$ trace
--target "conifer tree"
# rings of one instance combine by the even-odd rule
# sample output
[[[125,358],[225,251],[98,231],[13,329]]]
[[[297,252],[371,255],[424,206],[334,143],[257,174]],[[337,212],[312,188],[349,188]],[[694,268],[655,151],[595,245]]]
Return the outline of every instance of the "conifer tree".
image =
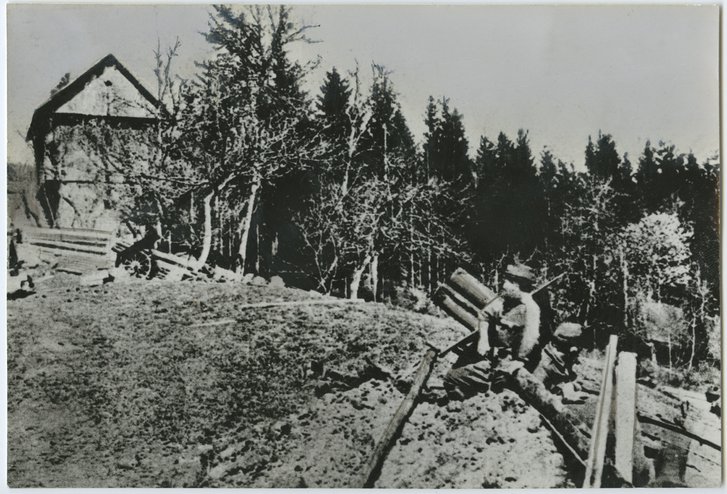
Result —
[[[345,139],[349,134],[351,125],[351,121],[347,113],[350,104],[351,90],[348,81],[340,75],[335,66],[331,71],[326,73],[326,78],[323,84],[320,88],[320,92],[316,103],[317,109],[322,118],[325,128],[325,135],[337,141]]]

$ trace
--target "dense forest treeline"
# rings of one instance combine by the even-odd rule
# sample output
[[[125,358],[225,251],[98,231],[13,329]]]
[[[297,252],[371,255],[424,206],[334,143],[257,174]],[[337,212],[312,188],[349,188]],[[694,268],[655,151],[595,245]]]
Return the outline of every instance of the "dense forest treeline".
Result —
[[[613,136],[600,132],[584,144],[583,172],[561,161],[546,148],[537,155],[530,147],[528,132],[482,136],[479,143],[468,143],[461,115],[447,98],[430,99],[425,111],[426,133],[418,146],[399,107],[395,85],[385,67],[372,65],[372,84],[363,85],[358,71],[343,74],[331,67],[317,93],[308,95],[301,87],[312,67],[293,60],[287,51],[292,43],[305,42],[306,28],[297,25],[286,7],[251,7],[242,12],[218,5],[210,18],[207,39],[215,48],[213,57],[199,64],[199,77],[185,82],[171,75],[178,46],[157,55],[158,98],[165,103],[156,130],[145,137],[154,154],[143,174],[128,169],[132,189],[119,206],[129,221],[154,225],[162,232],[162,248],[192,253],[200,268],[208,264],[265,276],[280,274],[295,284],[342,296],[403,303],[415,293],[431,293],[456,267],[463,266],[495,287],[504,265],[516,258],[533,266],[544,280],[566,271],[568,278],[552,290],[557,317],[584,323],[595,343],[612,331],[638,342],[667,342],[670,365],[690,367],[719,356],[714,344],[719,304],[719,168],[665,143],[648,143],[636,159],[620,154]],[[109,130],[97,123],[87,127],[95,151],[123,167],[135,147],[103,138]]]

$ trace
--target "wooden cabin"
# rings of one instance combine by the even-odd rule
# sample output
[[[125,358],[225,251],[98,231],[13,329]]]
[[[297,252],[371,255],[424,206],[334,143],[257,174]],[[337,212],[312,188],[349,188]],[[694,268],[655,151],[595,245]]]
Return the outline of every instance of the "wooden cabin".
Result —
[[[32,141],[38,185],[37,199],[42,209],[46,225],[55,228],[87,228],[103,230],[115,230],[119,223],[118,212],[133,195],[128,193],[131,185],[127,179],[129,168],[146,167],[149,162],[159,101],[110,53],[77,78],[53,91],[49,100],[35,110],[26,140]]]

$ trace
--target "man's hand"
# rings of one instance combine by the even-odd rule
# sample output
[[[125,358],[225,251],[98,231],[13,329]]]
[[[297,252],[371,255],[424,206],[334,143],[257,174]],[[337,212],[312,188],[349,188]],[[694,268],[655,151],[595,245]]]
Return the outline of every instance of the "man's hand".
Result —
[[[477,347],[476,349],[478,354],[483,357],[487,355],[490,350],[489,338],[488,338],[486,329],[481,329],[480,332]]]
[[[518,370],[524,367],[525,363],[522,361],[510,358],[507,358],[502,360],[498,367],[498,371],[503,372],[501,373],[512,375]]]

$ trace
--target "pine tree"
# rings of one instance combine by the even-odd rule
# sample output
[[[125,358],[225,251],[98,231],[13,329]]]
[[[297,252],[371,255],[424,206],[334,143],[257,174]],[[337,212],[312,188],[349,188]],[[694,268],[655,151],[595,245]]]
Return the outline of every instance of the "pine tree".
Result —
[[[496,145],[485,136],[481,136],[479,148],[478,148],[475,161],[475,167],[477,183],[478,188],[487,184],[488,180],[494,179],[497,166],[497,156]]]
[[[521,129],[514,144],[502,131],[498,136],[491,173],[486,173],[493,150],[488,139],[482,139],[478,156],[482,157],[478,163],[478,170],[486,175],[479,177],[479,183],[469,230],[471,241],[481,259],[486,262],[504,253],[519,253],[524,256],[531,254],[543,241],[543,217],[545,209],[542,191],[536,172],[526,132]]]
[[[316,106],[324,124],[324,133],[335,141],[341,141],[347,138],[350,132],[351,120],[347,113],[350,104],[351,90],[348,81],[340,75],[335,66],[331,71],[326,73],[326,78],[323,84],[320,88],[320,93],[317,99]]]
[[[368,133],[363,140],[362,147],[366,150],[363,154],[362,159],[370,173],[385,178],[412,171],[403,169],[405,163],[412,167],[416,153],[413,138],[401,110],[397,94],[390,78],[390,74],[383,66],[373,64],[372,68],[373,78],[369,100],[371,115]]]
[[[621,161],[614,142],[610,134],[601,134],[599,131],[599,138],[594,146],[590,136],[588,145],[586,149],[586,167],[592,175],[601,179],[614,181],[619,175],[619,168]]]

